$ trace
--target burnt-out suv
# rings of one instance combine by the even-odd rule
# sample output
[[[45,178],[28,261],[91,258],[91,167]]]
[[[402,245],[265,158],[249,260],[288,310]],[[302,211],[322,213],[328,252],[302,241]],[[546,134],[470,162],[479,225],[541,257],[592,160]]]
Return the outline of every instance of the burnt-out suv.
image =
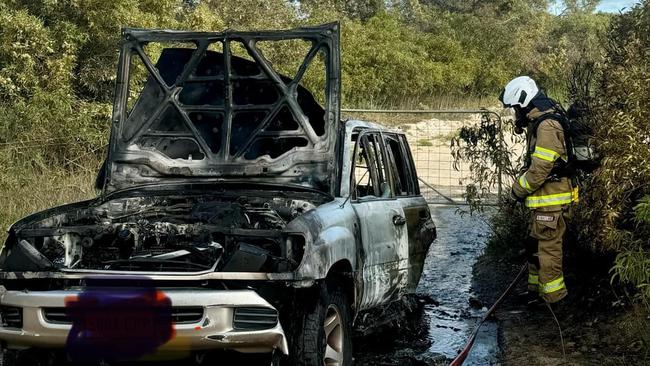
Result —
[[[389,304],[414,291],[421,276],[424,259],[436,232],[427,203],[420,193],[414,164],[405,134],[363,121],[340,121],[340,82],[339,27],[337,23],[285,31],[244,32],[228,31],[221,33],[123,29],[108,155],[97,179],[98,198],[57,207],[28,216],[12,225],[0,257],[0,338],[3,364],[47,364],[55,357],[74,361],[106,363],[192,356],[201,361],[216,350],[275,354],[274,361],[310,365],[351,365],[351,328],[357,313]],[[263,45],[296,40],[309,44],[292,77],[279,72],[266,56]],[[301,78],[320,63],[321,93],[307,91]]]

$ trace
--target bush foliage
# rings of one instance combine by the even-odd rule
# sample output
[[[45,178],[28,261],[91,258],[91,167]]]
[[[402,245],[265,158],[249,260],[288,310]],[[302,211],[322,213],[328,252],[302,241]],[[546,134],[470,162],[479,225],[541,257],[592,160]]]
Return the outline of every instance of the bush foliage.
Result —
[[[650,121],[647,117],[647,109],[650,104],[650,60],[650,3],[644,2],[615,19],[607,35],[606,56],[599,71],[600,79],[594,94],[585,101],[591,105],[593,113],[590,117],[599,142],[599,148],[604,158],[602,166],[594,175],[587,186],[586,193],[579,210],[582,242],[590,243],[594,249],[618,252],[613,272],[614,278],[637,286],[646,302],[650,302],[650,184]]]

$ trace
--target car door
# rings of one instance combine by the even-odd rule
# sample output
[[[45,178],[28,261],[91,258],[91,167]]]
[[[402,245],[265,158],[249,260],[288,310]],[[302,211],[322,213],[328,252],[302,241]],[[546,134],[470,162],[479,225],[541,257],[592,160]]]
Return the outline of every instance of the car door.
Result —
[[[380,131],[360,134],[353,167],[352,191],[353,197],[351,203],[359,220],[361,241],[363,250],[362,263],[363,293],[360,308],[368,308],[388,302],[399,298],[400,291],[407,279],[400,273],[399,266],[401,258],[406,255],[405,249],[408,245],[406,221],[401,203],[396,200],[393,191],[390,173],[387,167],[387,156]]]
[[[419,186],[415,169],[405,135],[393,133],[387,133],[383,135],[388,157],[388,163],[394,183],[394,195],[401,206],[405,215],[408,238],[407,247],[399,250],[400,256],[399,271],[407,279],[403,291],[407,293],[414,293],[422,273],[424,262],[429,248],[436,236],[436,229],[430,214],[430,210],[425,198],[420,195]]]

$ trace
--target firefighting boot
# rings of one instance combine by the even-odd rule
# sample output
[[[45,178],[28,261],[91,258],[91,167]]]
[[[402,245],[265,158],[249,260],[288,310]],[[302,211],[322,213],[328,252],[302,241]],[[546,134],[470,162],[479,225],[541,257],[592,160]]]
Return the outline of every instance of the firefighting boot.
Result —
[[[544,303],[537,291],[525,291],[518,294],[518,298],[517,302],[521,305],[528,307],[535,307]]]
[[[557,314],[561,314],[567,312],[568,304],[567,306],[567,301],[563,299],[553,303],[547,303],[546,301],[546,305],[551,309],[553,313]]]

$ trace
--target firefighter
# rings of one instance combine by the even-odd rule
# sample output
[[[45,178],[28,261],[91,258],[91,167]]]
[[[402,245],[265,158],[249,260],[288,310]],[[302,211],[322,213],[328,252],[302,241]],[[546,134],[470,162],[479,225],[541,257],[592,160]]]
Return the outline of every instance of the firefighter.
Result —
[[[556,303],[568,295],[562,268],[563,238],[567,226],[566,219],[569,206],[578,199],[578,192],[564,168],[568,162],[568,157],[563,128],[557,119],[552,118],[552,114],[562,113],[562,109],[539,89],[534,80],[526,76],[520,76],[508,82],[499,98],[505,107],[515,110],[515,132],[520,133],[525,129],[527,145],[525,161],[519,177],[512,185],[511,194],[513,199],[523,203],[531,210],[531,219],[529,239],[526,244],[529,265],[528,288],[528,303],[539,301],[539,295],[546,303]]]

